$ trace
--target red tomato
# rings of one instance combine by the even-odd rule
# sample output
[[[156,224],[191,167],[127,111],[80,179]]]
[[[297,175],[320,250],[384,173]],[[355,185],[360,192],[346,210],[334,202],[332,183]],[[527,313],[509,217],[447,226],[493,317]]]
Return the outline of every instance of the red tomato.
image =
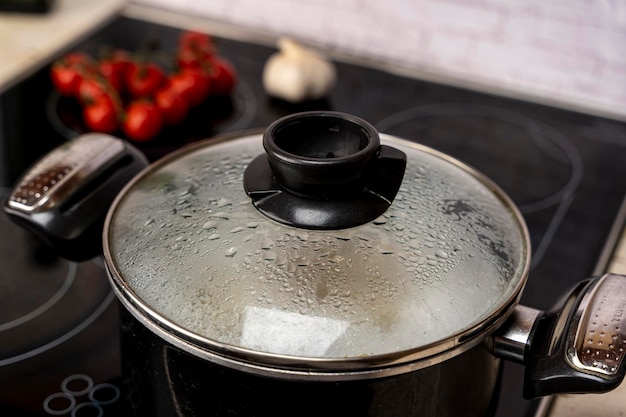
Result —
[[[51,70],[51,78],[54,86],[62,95],[69,96],[76,96],[79,84],[80,84],[81,78],[80,72],[75,68],[63,66],[56,63],[54,63]]]
[[[169,85],[168,86],[160,90],[155,94],[154,103],[159,110],[163,118],[164,123],[167,125],[174,125],[183,121],[187,115],[188,111],[188,103],[180,94]]]
[[[169,82],[172,89],[180,94],[188,103],[190,107],[196,106],[203,102],[209,95],[211,86],[210,80],[207,75],[198,70],[186,68],[171,76]]]
[[[179,39],[179,44],[176,58],[179,68],[184,69],[184,68],[201,69],[206,66],[206,62],[215,54],[217,49],[212,39],[209,35],[203,33],[192,31],[187,31],[182,33]]]
[[[129,139],[139,142],[144,142],[153,139],[161,130],[163,126],[163,119],[157,107],[151,102],[147,100],[137,100],[130,103],[127,107],[125,117],[122,123],[122,130]]]
[[[123,92],[124,84],[128,72],[132,65],[132,60],[130,56],[126,51],[119,49],[115,49],[107,56],[101,60],[98,64],[99,71],[102,76],[107,79],[112,86],[114,88],[119,92]]]
[[[211,81],[211,95],[229,95],[234,91],[237,81],[237,74],[233,65],[229,61],[222,57],[214,56],[211,60],[211,70],[209,74]]]
[[[76,52],[67,54],[53,63],[51,69],[51,79],[55,88],[63,95],[76,97],[78,93],[78,88],[81,80],[84,75],[94,70],[94,62],[85,54]]]
[[[158,90],[165,82],[167,77],[162,69],[154,63],[135,63],[130,68],[127,74],[126,81],[126,87],[131,96],[135,98],[150,96]]]
[[[78,99],[84,104],[88,104],[97,100],[101,97],[109,95],[112,88],[103,78],[90,76],[91,77],[83,77],[80,81],[78,88]]]
[[[186,49],[179,50],[176,57],[177,61],[178,67],[182,69],[201,69],[203,65],[207,58],[205,58],[189,48],[184,48]]]
[[[179,42],[179,51],[188,50],[204,54],[212,54],[215,52],[216,48],[212,38],[207,34],[195,31],[185,31],[180,35]]]
[[[101,96],[96,100],[89,103],[83,109],[83,116],[86,126],[92,131],[107,133],[112,133],[116,131],[118,126],[118,116],[114,102],[107,96]]]

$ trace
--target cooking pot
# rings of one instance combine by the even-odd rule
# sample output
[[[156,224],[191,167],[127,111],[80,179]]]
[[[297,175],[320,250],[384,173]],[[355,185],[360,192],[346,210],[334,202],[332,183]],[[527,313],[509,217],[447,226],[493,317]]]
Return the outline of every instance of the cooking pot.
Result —
[[[263,132],[251,131],[218,137],[183,148],[146,167],[145,158],[127,142],[102,134],[86,134],[51,152],[22,177],[7,200],[4,210],[15,220],[37,233],[67,258],[86,259],[102,250],[110,282],[122,305],[122,348],[127,397],[139,415],[279,416],[484,416],[493,410],[501,357],[525,364],[524,396],[529,398],[563,392],[601,392],[617,387],[624,375],[626,277],[609,274],[581,282],[545,312],[517,305],[529,272],[530,244],[523,218],[508,196],[492,181],[456,159],[413,142],[379,133],[367,122],[353,116],[335,112],[305,112],[278,119]],[[102,241],[93,238],[103,230]]]

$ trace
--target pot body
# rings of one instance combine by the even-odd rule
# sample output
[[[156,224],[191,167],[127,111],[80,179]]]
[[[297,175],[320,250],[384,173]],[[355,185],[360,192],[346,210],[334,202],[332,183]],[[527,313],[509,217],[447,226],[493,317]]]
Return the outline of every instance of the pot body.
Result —
[[[172,345],[149,330],[122,306],[122,347],[124,374],[124,389],[135,416],[234,417],[292,417],[296,415],[306,417],[386,416],[403,417],[490,416],[495,412],[499,374],[500,360],[494,356],[481,344],[453,358],[420,370],[387,377],[347,381],[303,381],[279,379],[240,371],[199,358]]]

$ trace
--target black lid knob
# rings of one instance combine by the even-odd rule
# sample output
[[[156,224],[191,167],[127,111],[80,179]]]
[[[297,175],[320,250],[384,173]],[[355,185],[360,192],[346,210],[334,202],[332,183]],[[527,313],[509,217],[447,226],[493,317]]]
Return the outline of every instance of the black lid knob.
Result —
[[[291,115],[278,120],[268,127],[263,137],[263,143],[266,153],[254,159],[244,172],[244,187],[257,209],[272,219],[292,226],[311,229],[340,229],[363,224],[381,215],[389,207],[401,184],[406,164],[406,154],[396,149],[381,144],[378,133],[372,125],[357,117],[339,112],[306,112]]]

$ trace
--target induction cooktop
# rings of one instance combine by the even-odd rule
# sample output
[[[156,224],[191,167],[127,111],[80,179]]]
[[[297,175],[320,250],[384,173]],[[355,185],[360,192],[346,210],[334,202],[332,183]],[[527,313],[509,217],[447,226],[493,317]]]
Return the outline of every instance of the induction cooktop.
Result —
[[[326,99],[294,105],[268,97],[261,86],[262,65],[275,50],[271,47],[218,38],[220,52],[235,64],[241,81],[233,109],[233,122],[215,125],[209,135],[265,126],[283,115],[305,110],[335,110],[354,114],[371,122],[379,131],[419,142],[456,157],[488,175],[509,194],[520,209],[530,230],[533,254],[532,270],[521,302],[531,307],[545,309],[572,284],[593,274],[626,193],[626,123],[413,79],[354,64],[337,63],[338,83]],[[123,416],[132,398],[131,383],[123,377],[119,350],[118,307],[99,258],[77,264],[57,258],[30,235],[0,215],[0,387],[0,416],[98,415]],[[2,95],[1,192],[3,197],[22,171],[45,152],[78,133],[61,129],[50,115],[51,86],[46,68]],[[121,17],[75,48],[95,54],[104,44],[135,50],[148,40],[155,42],[165,51],[174,51],[180,29]],[[496,417],[532,416],[539,402],[522,399],[523,366],[504,362]]]

